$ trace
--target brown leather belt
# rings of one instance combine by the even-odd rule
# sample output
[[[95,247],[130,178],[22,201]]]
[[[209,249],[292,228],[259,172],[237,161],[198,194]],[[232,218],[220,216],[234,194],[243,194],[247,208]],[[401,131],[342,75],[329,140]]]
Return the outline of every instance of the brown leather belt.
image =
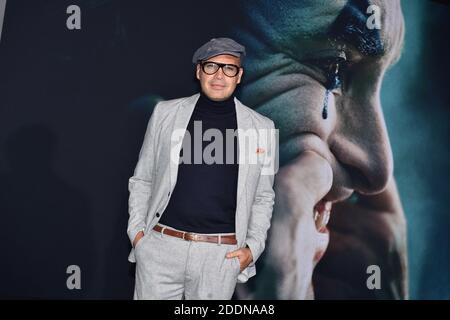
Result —
[[[221,236],[214,235],[210,235],[202,234],[187,232],[172,230],[174,229],[164,228],[159,225],[155,225],[153,229],[154,230],[160,233],[163,229],[163,234],[165,234],[176,237],[181,238],[187,241],[195,241],[208,242],[224,244],[237,244],[237,240],[235,234],[229,235],[219,235]]]

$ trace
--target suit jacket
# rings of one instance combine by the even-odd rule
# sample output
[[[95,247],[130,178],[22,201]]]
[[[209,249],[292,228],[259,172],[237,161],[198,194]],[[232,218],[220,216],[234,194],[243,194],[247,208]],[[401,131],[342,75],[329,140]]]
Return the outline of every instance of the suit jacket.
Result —
[[[235,98],[238,137],[239,159],[235,230],[239,248],[249,246],[253,256],[253,262],[239,274],[237,282],[242,284],[257,273],[255,264],[264,249],[268,230],[270,226],[275,196],[273,188],[274,176],[278,167],[278,138],[273,121],[242,104],[239,100]],[[145,234],[155,226],[161,217],[169,201],[177,179],[178,166],[183,136],[200,94],[191,95],[193,96],[159,102],[155,107],[149,121],[133,176],[129,180],[129,216],[127,233],[132,244],[137,233],[143,230]],[[134,254],[134,248],[132,248],[128,258],[129,262],[136,262]]]

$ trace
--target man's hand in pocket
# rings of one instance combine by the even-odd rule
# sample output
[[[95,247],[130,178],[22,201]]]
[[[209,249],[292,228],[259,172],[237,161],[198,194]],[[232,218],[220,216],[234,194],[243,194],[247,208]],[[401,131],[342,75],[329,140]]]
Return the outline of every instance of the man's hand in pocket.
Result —
[[[140,239],[144,236],[144,232],[142,231],[141,231],[137,233],[133,242],[133,246],[135,249],[136,245]]]

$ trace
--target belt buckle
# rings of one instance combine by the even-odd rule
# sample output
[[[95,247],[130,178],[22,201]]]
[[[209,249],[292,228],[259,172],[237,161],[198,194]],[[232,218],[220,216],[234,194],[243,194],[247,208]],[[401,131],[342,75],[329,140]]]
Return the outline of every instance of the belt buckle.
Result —
[[[184,235],[184,240],[189,241],[196,241],[197,239],[196,234],[189,232],[185,232]]]

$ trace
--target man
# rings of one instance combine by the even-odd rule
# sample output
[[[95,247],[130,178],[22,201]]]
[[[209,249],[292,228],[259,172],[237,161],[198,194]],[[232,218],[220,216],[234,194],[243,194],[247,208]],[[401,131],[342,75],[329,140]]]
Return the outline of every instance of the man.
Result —
[[[236,37],[248,44],[246,70],[248,76],[243,84],[242,99],[261,113],[273,119],[280,131],[280,169],[275,180],[276,203],[265,255],[260,261],[258,275],[251,281],[237,288],[238,297],[243,299],[254,298],[302,299],[307,298],[404,298],[408,297],[407,286],[406,224],[393,173],[392,153],[380,99],[380,90],[385,72],[399,58],[402,46],[404,25],[399,1],[320,1],[308,0],[284,1],[282,6],[275,2],[253,0],[241,2],[245,17],[236,28]],[[379,266],[380,288],[372,288],[366,284],[373,271],[368,272],[370,266]],[[378,27],[368,26],[375,10],[380,21]]]
[[[245,282],[256,273],[255,263],[263,251],[270,223],[274,201],[273,183],[277,158],[274,123],[269,119],[246,107],[233,94],[243,75],[242,61],[245,55],[245,47],[229,38],[213,38],[194,53],[193,62],[196,66],[196,76],[200,84],[201,92],[190,97],[159,102],[155,107],[149,123],[134,174],[129,180],[129,213],[128,234],[133,247],[128,260],[136,263],[135,299],[231,299],[237,282]],[[206,143],[214,138],[212,144]]]

